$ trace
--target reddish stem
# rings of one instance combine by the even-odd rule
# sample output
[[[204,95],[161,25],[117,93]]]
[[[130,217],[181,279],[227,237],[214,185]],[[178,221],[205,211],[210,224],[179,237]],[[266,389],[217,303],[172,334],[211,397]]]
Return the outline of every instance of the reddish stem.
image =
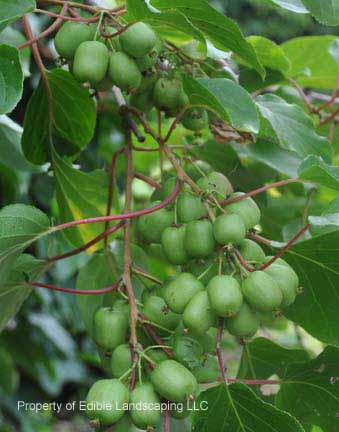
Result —
[[[236,256],[240,263],[246,270],[250,272],[254,272],[255,270],[254,268],[249,265],[248,264],[239,251],[235,249],[233,252]]]
[[[125,26],[118,30],[114,33],[107,33],[101,28],[100,27],[100,32],[101,36],[107,39],[111,39],[118,36],[119,35],[123,33],[130,27],[136,23],[136,21],[132,21]]]
[[[116,162],[119,155],[121,155],[124,151],[124,149],[120,149],[115,152],[114,153],[112,157],[111,166],[109,176],[109,187],[107,205],[106,212],[106,216],[110,216],[111,212],[112,205],[113,199],[113,194],[114,182],[115,172]],[[107,231],[109,227],[109,221],[106,221],[105,227],[105,231]],[[107,246],[108,238],[106,236],[105,241],[105,249]]]
[[[78,248],[66,253],[51,258],[47,260],[48,263],[52,263],[60,260],[65,259],[80,253],[86,250],[103,239],[107,239],[109,235],[110,235],[118,230],[125,225],[123,221],[106,230],[102,233],[84,245]]]
[[[135,151],[144,152],[158,152],[160,147],[156,148],[140,147],[133,146],[133,150]]]
[[[122,214],[89,218],[67,222],[54,227],[53,230],[55,232],[72,227],[86,224],[97,223],[109,221],[124,220],[129,220],[141,216],[153,213],[165,207],[175,199],[178,194],[180,190],[180,183],[178,179],[176,184],[171,194],[163,202],[152,207],[132,212],[129,212]]]
[[[253,231],[251,232],[249,232],[247,236],[252,239],[266,246],[272,247],[272,241],[268,239],[264,238],[266,237],[261,236]]]
[[[118,289],[119,285],[119,283],[117,283],[108,287],[102,289],[94,290],[82,290],[66,288],[55,286],[50,284],[46,284],[37,282],[28,282],[27,284],[32,287],[41,288],[43,288],[54,291],[59,291],[65,293],[71,294],[88,295],[98,295],[108,293]]]
[[[178,113],[169,129],[164,139],[164,143],[167,143],[175,129],[176,129],[177,125],[181,120],[185,113],[189,107],[190,106],[188,106],[184,108]]]
[[[56,19],[51,26],[50,26],[45,30],[42,32],[37,36],[17,46],[17,49],[22,49],[31,45],[44,38],[58,29],[61,25],[63,21],[63,18],[67,12],[68,7],[67,4],[64,4],[60,14],[60,18]]]
[[[277,385],[281,384],[281,381],[277,380],[273,380],[249,379],[243,379],[231,378],[227,378],[229,384],[230,383],[242,383],[248,385]]]
[[[300,180],[298,179],[286,179],[288,180],[284,180],[268,185],[262,187],[249,192],[239,196],[220,201],[218,202],[222,205],[225,205],[240,201],[247,198],[251,197],[264,192],[270,189],[280,187],[292,183],[300,182]]]
[[[226,374],[226,369],[223,358],[222,354],[221,345],[223,332],[224,324],[224,318],[220,317],[218,321],[218,329],[216,342],[216,352],[218,360],[219,367],[223,381],[226,386],[228,386],[228,380]]]
[[[273,257],[266,263],[262,265],[259,269],[260,270],[264,270],[267,268],[283,255],[284,253],[288,251],[299,238],[311,227],[311,224],[308,224],[302,228],[282,249]]]
[[[168,409],[167,408],[164,412],[164,432],[170,432],[170,413]]]
[[[162,285],[163,283],[163,282],[154,276],[145,271],[144,269],[134,264],[132,269],[134,272],[134,273],[138,274],[143,277],[149,280],[150,280],[158,285]]]
[[[166,345],[165,343],[160,336],[156,333],[151,324],[145,322],[141,322],[144,327],[146,331],[152,338],[157,345],[161,345],[162,346]],[[171,350],[167,348],[163,347],[162,350],[171,358],[173,358],[173,354]],[[147,320],[147,319],[144,314],[139,313],[139,318],[143,321]]]
[[[71,8],[69,8],[69,12],[71,16],[78,18],[82,17],[81,16],[80,14],[73,9]]]
[[[69,21],[85,23],[93,23],[98,22],[100,18],[99,16],[91,18],[75,17],[66,16],[49,11],[41,9],[35,9],[34,12],[44,14],[48,16],[60,19],[63,21]]]
[[[161,189],[161,185],[157,182],[151,178],[147,176],[140,173],[136,173],[135,172],[134,177],[139,179],[143,181],[151,186],[156,189]]]

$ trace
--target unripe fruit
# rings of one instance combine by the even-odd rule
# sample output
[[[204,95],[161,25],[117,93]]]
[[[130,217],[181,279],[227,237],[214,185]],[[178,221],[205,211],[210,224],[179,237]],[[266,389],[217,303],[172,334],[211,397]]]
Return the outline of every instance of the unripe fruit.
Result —
[[[182,92],[183,92],[182,83],[179,79],[174,78],[172,79],[164,78],[160,78],[155,84],[153,92],[153,96],[154,102],[157,107],[162,110],[169,110],[176,109],[179,105]]]
[[[257,243],[252,240],[248,239],[246,239],[240,244],[239,249],[239,251],[246,262],[248,262],[258,264],[262,264],[265,260],[265,254],[263,250]]]
[[[241,217],[235,214],[222,214],[216,218],[213,226],[214,236],[217,242],[222,245],[226,245],[230,243],[238,244],[242,242],[245,238],[246,234],[246,228],[244,222]]]
[[[157,52],[153,49],[151,52],[142,57],[134,59],[140,71],[143,72],[153,68],[157,62],[158,58],[158,56]]]
[[[253,199],[249,197],[240,201],[235,202],[228,205],[224,208],[228,211],[227,212],[241,216],[245,223],[246,229],[251,229],[260,222],[261,213],[259,208]],[[232,194],[230,198],[232,198],[244,195],[245,194],[241,192]]]
[[[199,131],[208,127],[209,121],[207,111],[203,109],[199,108],[191,108],[186,111],[182,119],[182,123],[185,128],[194,131]]]
[[[256,271],[249,274],[242,284],[242,289],[244,297],[251,307],[260,311],[270,311],[278,309],[282,302],[283,296],[276,281],[266,273],[262,271]]]
[[[157,349],[155,348],[148,351],[147,354],[155,363],[159,363],[163,361],[168,360],[168,357],[164,351],[161,348]]]
[[[203,352],[203,348],[199,342],[195,339],[191,337],[187,336],[179,336],[174,339],[173,348],[173,353],[174,359],[178,361],[191,370],[199,366]]]
[[[120,418],[124,416],[125,412],[123,409],[124,405],[128,403],[129,399],[129,391],[118,379],[106,379],[97,381],[91,388],[86,398],[87,408],[87,414],[90,419],[95,420],[99,420],[101,425],[107,426],[117,422]],[[102,406],[95,408],[100,404]]]
[[[138,22],[129,27],[127,30],[120,34],[119,38],[122,49],[131,56],[136,57],[143,57],[153,49],[157,43],[158,39],[154,31],[147,25],[141,22]]]
[[[130,104],[139,110],[146,113],[150,111],[153,107],[154,106],[152,98],[152,90],[147,91],[143,92],[138,92],[133,94],[130,99]]]
[[[129,414],[127,412],[114,426],[114,432],[141,432],[142,430],[136,427],[133,423]],[[103,432],[100,428],[98,432]]]
[[[187,252],[190,257],[195,258],[202,258],[210,256],[213,253],[215,245],[215,241],[213,233],[213,226],[209,220],[203,220],[199,221],[192,221],[188,223],[186,227],[185,246]]]
[[[104,92],[111,90],[114,84],[109,76],[106,76],[104,79],[94,86],[97,91]]]
[[[152,200],[156,201],[157,200],[163,201],[164,200],[171,194],[175,186],[176,182],[177,179],[174,177],[170,177],[163,183],[161,188],[155,190],[152,196]]]
[[[110,77],[115,84],[123,90],[130,91],[128,90],[136,89],[141,85],[142,76],[134,60],[126,54],[122,52],[114,52],[111,56],[109,64],[109,73]]]
[[[190,411],[189,408],[189,402],[184,404],[183,403],[173,404],[172,402],[170,409],[170,416],[174,418],[174,419],[181,420],[186,418],[189,417],[192,411],[192,407]]]
[[[241,308],[237,315],[231,318],[227,319],[226,326],[228,331],[233,335],[239,337],[252,337],[256,333],[259,328],[259,319],[254,311],[244,302]]]
[[[160,297],[154,296],[150,296],[146,301],[144,308],[144,313],[148,320],[169,330],[174,330],[177,326],[181,320],[181,316],[170,311],[164,300]]]
[[[282,307],[288,306],[294,303],[297,294],[297,290],[299,285],[299,280],[297,275],[292,268],[274,263],[264,270],[269,275],[277,282],[278,286],[281,291],[283,296]]]
[[[274,263],[280,265],[285,266],[292,269],[292,268],[284,259],[280,258],[279,258],[277,259],[276,259]],[[265,259],[265,263],[270,261],[273,257],[274,256],[267,256]]]
[[[243,303],[243,296],[241,290],[240,285],[236,279],[230,276],[221,275],[223,276],[215,276],[209,283],[207,287],[208,298],[212,309],[215,314],[221,317],[227,317],[235,315],[240,309]]]
[[[192,371],[198,382],[199,383],[212,383],[217,381],[220,376],[220,369],[216,357],[211,355],[206,355],[206,357],[203,361],[201,365]]]
[[[89,82],[92,84],[98,84],[105,78],[108,66],[109,58],[109,53],[106,45],[100,42],[92,41],[88,41],[80,44],[75,53],[73,68],[73,73],[76,78],[82,82]]]
[[[80,44],[83,42],[91,40],[92,34],[91,27],[87,24],[68,21],[64,24],[57,33],[54,40],[55,49],[61,57],[68,59],[73,59],[75,53]]]
[[[206,175],[207,175],[212,172],[212,168],[207,162],[198,160],[194,163],[190,163],[185,166],[185,170],[188,175],[195,181],[197,181],[201,178],[201,174],[202,172]]]
[[[138,230],[145,240],[151,243],[161,243],[161,239],[163,231],[172,224],[174,220],[174,216],[172,211],[169,211],[164,208],[160,210],[147,215],[141,216],[138,220],[138,225],[137,223]],[[152,203],[155,205],[156,203]]]
[[[199,334],[205,333],[208,329],[214,325],[216,321],[216,317],[212,311],[209,303],[208,296],[206,291],[201,291],[194,295],[186,307],[184,311],[183,318],[184,325],[190,330]]]
[[[199,292],[204,290],[203,284],[195,277],[189,273],[182,273],[172,281],[165,286],[163,295],[166,302],[172,311],[180,314],[184,312],[185,308],[194,295]]]
[[[181,222],[186,223],[195,220],[197,220],[206,215],[206,209],[203,204],[201,200],[198,196],[187,193],[181,193],[178,198],[177,203],[177,212],[178,218]]]
[[[102,307],[95,313],[94,318],[94,338],[96,342],[100,347],[111,350],[115,349],[116,347],[124,342],[128,328],[128,319],[125,314],[121,310]]]
[[[164,230],[162,234],[162,245],[164,253],[170,263],[174,265],[181,265],[187,262],[188,259],[185,248],[185,238],[186,226],[178,227],[169,227]]]
[[[191,397],[196,395],[198,390],[198,384],[194,376],[186,367],[174,360],[166,360],[166,361],[159,363],[155,368],[151,374],[151,381],[157,393],[172,402],[185,402]]]
[[[131,417],[134,424],[141,429],[145,429],[153,427],[160,422],[161,418],[161,412],[158,408],[160,401],[159,397],[157,396],[151,383],[144,383],[142,384],[138,384],[135,388],[131,393],[130,397],[130,401],[132,408],[130,412]]]
[[[111,369],[112,373],[115,378],[119,378],[125,374],[131,367],[132,365],[130,348],[128,344],[122,344],[117,347],[113,352],[111,358],[110,365],[111,363]]]
[[[233,192],[233,188],[230,182],[227,177],[222,174],[218,172],[213,171],[206,176],[199,179],[197,183],[199,187],[208,193],[212,193],[216,195],[220,199],[224,198]]]

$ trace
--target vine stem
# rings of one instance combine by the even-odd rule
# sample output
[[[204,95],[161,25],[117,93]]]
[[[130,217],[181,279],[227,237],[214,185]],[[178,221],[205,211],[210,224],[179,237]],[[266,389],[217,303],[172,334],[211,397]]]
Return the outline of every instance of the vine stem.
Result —
[[[127,220],[124,226],[124,268],[123,279],[128,296],[130,309],[130,337],[131,355],[132,365],[136,361],[138,341],[137,334],[138,310],[134,291],[131,278],[132,259],[131,254],[131,221]],[[131,132],[128,126],[126,129],[126,146],[127,170],[126,177],[125,200],[125,212],[127,213],[131,211],[132,197],[132,182],[134,175],[134,170],[132,150]],[[132,377],[130,383],[130,389],[133,390],[136,378],[136,369],[134,366],[132,373]]]
[[[93,239],[82,246],[69,252],[65,253],[61,255],[58,255],[48,259],[47,260],[48,263],[52,263],[61,260],[65,259],[78,254],[85,251],[86,250],[103,239],[107,239],[111,234],[117,231],[124,226],[124,222],[122,221],[114,226],[114,227],[109,228],[99,235]]]
[[[222,379],[226,387],[229,383],[226,374],[226,369],[222,354],[221,346],[222,336],[223,336],[224,318],[220,317],[218,321],[218,329],[216,343],[216,352],[218,360],[219,368],[221,373]]]
[[[95,13],[101,11],[106,11],[109,13],[118,13],[123,11],[127,11],[125,6],[121,6],[116,8],[111,9],[107,8],[92,6],[79,3],[65,0],[38,0],[38,3],[49,4],[61,5],[68,4],[68,6],[73,8],[80,9]]]
[[[245,379],[231,378],[227,378],[228,383],[242,383],[250,386],[259,385],[278,385],[282,383],[283,382],[279,380],[251,379]],[[223,382],[224,382],[222,378],[221,378]]]
[[[246,270],[250,272],[254,272],[255,270],[255,269],[248,265],[246,261],[238,250],[235,249],[233,252],[235,256],[236,256],[240,263]]]
[[[27,47],[33,44],[49,35],[59,29],[63,21],[63,18],[67,12],[68,8],[68,7],[67,3],[65,3],[62,8],[61,12],[60,13],[60,17],[55,20],[51,26],[50,26],[38,35],[38,36],[31,38],[27,41],[21,44],[17,45],[17,49],[22,49]]]
[[[31,287],[39,288],[43,288],[54,291],[57,291],[70,294],[89,295],[98,295],[108,293],[117,290],[119,286],[119,282],[112,285],[108,287],[96,290],[82,290],[67,288],[59,287],[54,285],[41,283],[37,282],[27,282],[26,284]]]
[[[75,17],[67,16],[49,11],[41,9],[35,9],[34,12],[35,13],[43,14],[54,18],[60,19],[63,21],[68,21],[86,23],[94,23],[99,21],[100,17],[87,18],[79,17]]]
[[[224,200],[218,202],[222,205],[227,205],[232,203],[237,202],[264,192],[273,188],[284,186],[288,184],[300,182],[300,180],[298,179],[287,179],[268,185],[262,187],[251,191],[242,195]]]
[[[147,332],[157,344],[157,345],[162,346],[162,350],[171,358],[173,358],[173,354],[171,350],[165,347],[165,343],[161,337],[156,333],[151,324],[143,321],[147,320],[147,318],[143,314],[139,313],[139,317],[142,322],[142,324]]]
[[[248,237],[266,246],[271,247],[272,247],[272,240],[268,239],[264,238],[266,237],[261,236],[255,232],[253,231],[251,232],[249,232],[247,236]]]
[[[151,186],[156,189],[161,189],[161,185],[157,182],[151,178],[147,176],[140,173],[136,173],[135,172],[134,177],[139,179],[143,181]]]
[[[164,432],[170,432],[170,413],[168,409],[165,409],[164,414]]]
[[[266,263],[259,267],[259,270],[264,270],[267,268],[283,255],[284,253],[288,251],[299,238],[311,227],[311,224],[307,224],[287,243],[286,244],[281,250]]]
[[[134,264],[132,269],[134,273],[143,277],[157,284],[157,285],[161,285],[163,284],[161,280],[150,274],[140,267],[135,264]]]
[[[47,76],[47,73],[45,68],[36,42],[31,45],[31,50],[36,64],[38,68],[41,75],[41,78],[44,84],[46,91],[48,103],[48,108],[50,120],[52,122],[54,118],[53,109],[53,97],[52,93]],[[28,15],[24,15],[23,20],[22,18],[23,23],[23,27],[26,35],[29,40],[34,39],[31,27],[29,22]],[[51,122],[49,126],[51,128]]]
[[[169,196],[161,203],[151,207],[144,209],[132,212],[128,212],[123,214],[114,215],[89,218],[67,222],[56,226],[52,228],[52,232],[56,232],[72,227],[87,224],[104,222],[108,221],[127,220],[141,216],[153,213],[165,207],[175,199],[178,194],[180,190],[180,183],[178,179],[173,190]]]

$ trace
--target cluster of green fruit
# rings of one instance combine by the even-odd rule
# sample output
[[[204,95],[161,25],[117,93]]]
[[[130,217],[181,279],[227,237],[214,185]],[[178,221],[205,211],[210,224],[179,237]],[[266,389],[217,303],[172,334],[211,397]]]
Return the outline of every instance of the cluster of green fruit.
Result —
[[[165,112],[167,116],[174,117],[182,109],[189,104],[189,99],[184,91],[179,69],[170,68],[166,71],[156,68],[159,58],[166,59],[166,52],[164,42],[149,25],[141,22],[126,26],[126,30],[112,38],[105,38],[99,34],[97,24],[88,24],[68,21],[64,24],[58,32],[55,38],[55,47],[59,55],[67,61],[71,72],[80,82],[88,83],[98,91],[108,91],[115,85],[130,94],[129,103],[136,108],[145,113],[155,107]],[[207,111],[199,108],[188,108],[182,119],[182,124],[189,130],[198,131],[207,127],[209,122]],[[107,34],[114,34],[117,30],[111,27]]]
[[[143,326],[138,327],[138,339],[141,345],[140,355],[146,364],[141,368],[143,376],[131,392],[126,388],[133,365],[129,343],[129,305],[118,297],[111,308],[99,308],[94,317],[94,338],[99,347],[104,350],[109,372],[113,378],[96,382],[86,398],[89,403],[104,402],[112,404],[110,409],[89,411],[90,418],[97,419],[104,425],[115,423],[129,431],[128,422],[143,430],[155,427],[162,418],[161,410],[146,407],[159,406],[161,401],[174,403],[169,413],[175,418],[184,418],[191,413],[186,404],[197,397],[200,383],[216,382],[221,376],[216,354],[216,337],[219,318],[224,318],[225,329],[231,334],[240,338],[251,338],[258,330],[260,325],[274,320],[278,311],[294,302],[298,289],[298,278],[292,267],[280,258],[263,271],[259,268],[270,259],[259,245],[245,236],[260,222],[260,210],[254,201],[247,197],[222,208],[218,203],[221,199],[238,197],[228,179],[221,173],[210,171],[197,180],[198,187],[205,192],[201,195],[196,195],[187,187],[181,191],[174,203],[154,213],[142,216],[138,219],[136,229],[143,243],[156,244],[161,247],[165,258],[176,272],[162,284],[145,286],[139,298],[143,319],[151,325],[171,353],[154,345],[154,341],[143,332]],[[152,199],[155,203],[167,197],[174,187],[175,179],[170,177],[160,189],[155,191]],[[239,263],[235,249],[249,265],[247,270]],[[132,406],[127,415],[121,408],[129,402]],[[142,410],[132,408],[137,402],[146,404]],[[184,404],[185,409],[179,411],[176,404]]]

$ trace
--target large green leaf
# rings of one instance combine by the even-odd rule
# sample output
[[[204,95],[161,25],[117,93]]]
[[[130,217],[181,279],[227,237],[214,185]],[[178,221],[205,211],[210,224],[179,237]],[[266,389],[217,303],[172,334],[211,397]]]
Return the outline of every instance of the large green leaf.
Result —
[[[41,169],[28,162],[25,158],[22,153],[20,142],[21,142],[22,128],[11,120],[8,116],[2,115],[0,118],[0,145],[1,163],[17,171],[24,172],[37,172]]]
[[[37,260],[32,255],[23,254],[16,259],[12,264],[9,273],[3,278],[1,278],[0,291],[0,332],[3,330],[10,318],[16,314],[25,300],[29,295],[31,291],[31,287],[27,286],[25,282],[34,280],[39,276],[40,272],[44,269],[45,263]]]
[[[209,389],[200,394],[196,403],[197,407],[201,406],[209,409],[197,411],[193,413],[193,430],[199,432],[245,432],[249,431],[272,432],[302,432],[304,430],[297,420],[287,413],[276,408],[272,405],[264,402],[248,387],[242,384],[236,384],[226,387],[223,384]]]
[[[162,11],[173,9],[181,11],[198,29],[202,31],[209,40],[218,48],[222,50],[228,50],[232,51],[253,67],[264,77],[265,71],[263,67],[260,63],[252,46],[246,40],[242,34],[237,24],[232,20],[221,14],[207,3],[205,0],[173,0],[169,2],[166,0],[152,0],[151,5]]]
[[[249,94],[242,87],[230,80],[225,78],[201,78],[195,79],[186,75],[184,78],[184,87],[190,99],[190,103],[204,106],[211,111],[215,113],[224,120],[229,122],[235,128],[239,130],[253,133],[257,133],[259,129],[259,123],[258,114],[254,103]]]
[[[117,275],[116,271],[112,266],[112,257],[110,258],[103,254],[98,254],[93,257],[79,272],[76,283],[76,288],[83,290],[91,290],[100,289],[111,285],[117,281]],[[91,336],[93,333],[93,318],[97,309],[104,305],[111,306],[113,302],[114,294],[109,292],[108,294],[98,295],[77,295],[77,304],[86,328]]]
[[[24,131],[22,139],[22,145],[24,153],[28,160],[35,164],[42,164],[49,160],[51,148],[50,145],[50,130],[57,140],[61,140],[66,142],[66,147],[63,151],[69,155],[75,154],[85,147],[91,139],[93,135],[96,121],[96,110],[95,103],[88,90],[83,89],[81,86],[69,72],[60,69],[56,69],[47,74],[48,80],[52,94],[53,102],[53,115],[52,124],[49,116],[48,101],[45,87],[42,80],[30,100],[26,111],[24,123]]]
[[[90,173],[86,173],[74,168],[71,164],[62,159],[56,152],[53,152],[53,163],[56,185],[57,199],[60,213],[60,217],[63,222],[98,216],[104,216],[106,213],[108,194],[108,174],[102,170],[96,170]],[[95,224],[88,224],[68,229],[64,233],[67,238],[74,246],[79,247],[104,231],[105,223],[97,223]],[[93,253],[101,244],[96,244],[89,251]]]
[[[321,235],[299,243],[292,247],[285,255],[286,259],[293,267],[299,276],[300,284],[304,289],[303,293],[297,297],[296,302],[285,310],[286,316],[301,326],[312,335],[323,342],[335,345],[339,345],[339,323],[338,319],[339,297],[339,230]]]
[[[0,45],[0,80],[1,84],[0,91],[0,114],[5,114],[13,110],[21,98],[23,89],[23,74],[21,66],[19,52],[15,47],[8,45]]]
[[[298,168],[302,160],[296,153],[285,150],[270,140],[260,139],[255,143],[244,146],[237,144],[232,144],[233,148],[235,148],[240,157],[245,157],[254,159],[285,175],[292,178],[296,178],[298,175]]]
[[[339,383],[338,375],[339,353],[339,349],[334,347],[329,346],[315,359],[311,361],[302,363],[297,363],[288,365],[280,391],[277,396],[276,401],[279,408],[286,410],[299,419],[309,431],[314,424],[320,427],[327,432],[334,432],[338,430]]]
[[[302,2],[311,14],[320,22],[325,25],[335,26],[339,25],[339,0],[326,0],[328,1],[320,0],[302,0]]]
[[[289,72],[289,76],[295,78],[300,85],[307,87],[313,87],[321,89],[332,89],[336,86],[336,81],[339,71],[338,65],[329,51],[333,42],[338,37],[334,36],[307,36],[293,39],[281,45],[284,51],[291,62],[291,68]]]
[[[33,0],[0,0],[0,32],[7,26],[13,22],[17,20],[25,14],[33,11],[36,6],[36,2]]]
[[[280,6],[281,7],[296,13],[300,13],[304,14],[308,13],[308,11],[304,6],[302,2],[302,0],[270,0],[271,2]]]
[[[339,167],[327,164],[320,158],[315,156],[308,156],[302,163],[299,168],[299,177],[303,180],[308,181],[322,185],[332,189],[339,190]]]
[[[272,70],[280,71],[284,74],[288,72],[291,66],[290,62],[286,55],[281,47],[269,39],[259,36],[251,36],[246,39],[254,48],[260,61],[262,65]]]
[[[11,269],[10,265],[16,258],[22,252],[35,241],[50,231],[50,225],[48,217],[41,211],[34,207],[22,204],[15,204],[4,207],[0,212],[0,280],[5,280]]]
[[[305,351],[298,349],[287,349],[274,343],[268,339],[264,338],[257,338],[245,345],[238,374],[238,378],[266,379],[275,374],[279,376],[282,380],[284,376],[285,370],[288,365],[292,363],[308,361],[309,357]]]
[[[17,30],[11,27],[6,27],[0,34],[0,44],[10,45],[15,47],[20,44],[25,42],[27,39]],[[19,50],[19,53],[21,64],[22,69],[25,77],[30,75],[29,67],[30,65],[30,60],[31,52],[29,47]]]
[[[331,161],[331,148],[329,143],[326,139],[315,132],[312,120],[299,106],[288,103],[284,100],[276,95],[269,94],[257,97],[257,105],[262,116],[269,122],[277,137],[281,146],[286,149],[296,152],[302,158],[306,157],[310,154],[320,155],[327,161]]]

